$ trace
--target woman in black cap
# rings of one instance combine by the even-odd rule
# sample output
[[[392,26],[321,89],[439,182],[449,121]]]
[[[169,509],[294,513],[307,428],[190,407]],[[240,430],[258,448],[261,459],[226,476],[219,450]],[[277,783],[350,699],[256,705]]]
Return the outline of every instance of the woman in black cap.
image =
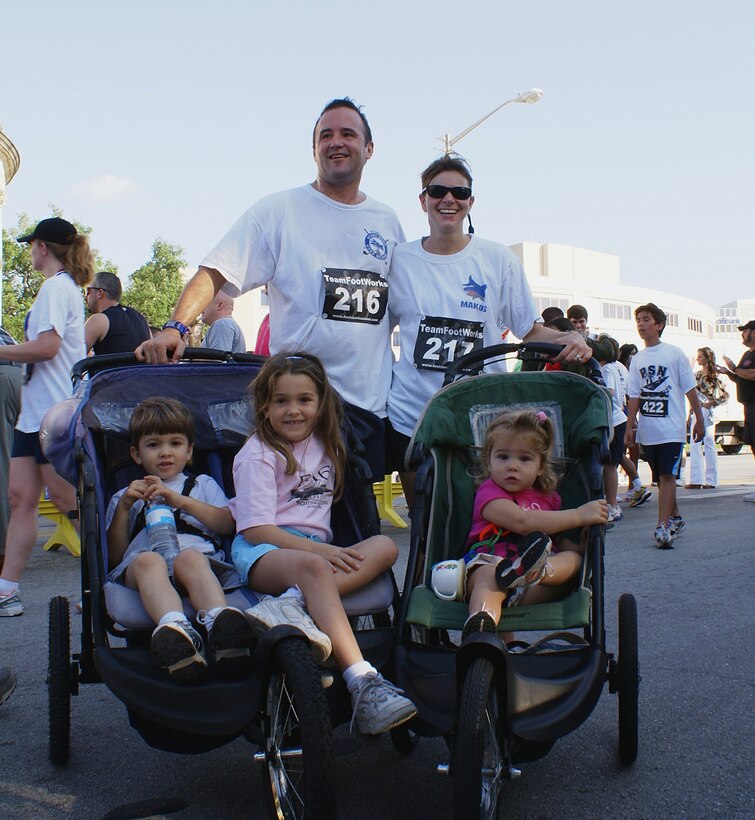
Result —
[[[58,217],[40,221],[32,233],[17,239],[29,244],[34,269],[43,274],[45,280],[25,320],[25,341],[20,344],[0,347],[0,359],[24,363],[26,368],[22,392],[22,408],[15,430],[10,470],[9,493],[11,512],[5,548],[5,558],[0,580],[0,616],[21,615],[24,609],[19,594],[19,582],[36,540],[38,504],[43,488],[47,487],[50,499],[64,514],[76,510],[75,489],[58,475],[42,453],[38,433],[45,414],[53,405],[71,396],[70,372],[74,363],[86,356],[84,329],[84,309],[81,289],[93,279],[94,261],[86,236],[79,234],[72,224]]]

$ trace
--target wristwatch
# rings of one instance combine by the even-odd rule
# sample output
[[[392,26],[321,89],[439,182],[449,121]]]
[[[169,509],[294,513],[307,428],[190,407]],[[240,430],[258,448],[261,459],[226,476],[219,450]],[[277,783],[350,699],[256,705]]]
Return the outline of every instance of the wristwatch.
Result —
[[[186,325],[179,321],[175,320],[168,320],[162,327],[163,330],[170,328],[175,329],[180,333],[181,337],[183,337],[189,333],[189,329]]]

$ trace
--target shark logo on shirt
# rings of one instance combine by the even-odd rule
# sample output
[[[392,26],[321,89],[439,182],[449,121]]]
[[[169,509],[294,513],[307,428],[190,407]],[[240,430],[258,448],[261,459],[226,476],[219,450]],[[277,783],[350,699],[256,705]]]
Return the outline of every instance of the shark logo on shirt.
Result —
[[[461,286],[465,295],[470,298],[466,299],[462,298],[460,301],[460,307],[474,310],[480,313],[486,313],[488,309],[484,303],[487,288],[486,284],[477,283],[470,275],[467,282]]]
[[[481,301],[485,301],[485,296],[487,288],[487,284],[479,284],[470,276],[467,283],[462,285],[465,294],[474,299],[480,299]]]

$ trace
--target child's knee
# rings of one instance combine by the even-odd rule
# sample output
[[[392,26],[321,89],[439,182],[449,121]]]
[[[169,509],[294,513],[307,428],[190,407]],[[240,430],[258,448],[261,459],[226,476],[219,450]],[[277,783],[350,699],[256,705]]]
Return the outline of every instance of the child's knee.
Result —
[[[141,578],[148,576],[163,575],[168,578],[168,568],[166,563],[162,556],[154,552],[148,551],[137,553],[127,570],[134,579]]]
[[[194,549],[186,549],[180,551],[174,560],[174,571],[198,570],[205,566],[208,566],[208,560],[204,554]]]
[[[299,560],[299,571],[309,577],[316,577],[327,580],[332,580],[333,571],[329,562],[323,557],[314,553],[304,553]]]
[[[386,570],[393,566],[398,559],[399,551],[395,542],[390,538],[383,535],[375,536],[375,551],[380,557]]]

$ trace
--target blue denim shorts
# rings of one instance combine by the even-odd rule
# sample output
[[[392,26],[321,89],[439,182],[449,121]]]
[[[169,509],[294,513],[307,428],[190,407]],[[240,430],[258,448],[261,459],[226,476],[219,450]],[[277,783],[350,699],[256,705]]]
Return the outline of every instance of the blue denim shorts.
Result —
[[[253,544],[246,540],[244,536],[239,534],[234,538],[231,548],[231,555],[232,561],[239,575],[247,582],[249,581],[249,574],[254,564],[264,555],[280,548],[275,545],[267,543]],[[321,541],[317,536],[305,533],[289,527],[282,527],[285,531],[306,539],[314,541]]]

